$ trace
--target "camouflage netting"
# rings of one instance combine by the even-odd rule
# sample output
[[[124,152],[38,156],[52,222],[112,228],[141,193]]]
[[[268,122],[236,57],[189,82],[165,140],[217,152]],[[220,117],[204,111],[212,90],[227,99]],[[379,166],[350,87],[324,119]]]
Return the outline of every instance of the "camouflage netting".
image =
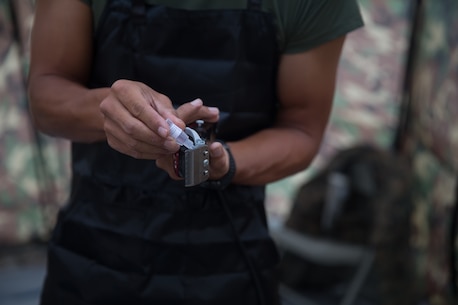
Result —
[[[407,135],[408,143],[406,151],[412,161],[413,173],[415,178],[414,195],[415,212],[413,216],[414,233],[412,241],[416,251],[416,261],[420,285],[430,303],[434,305],[458,304],[458,299],[452,299],[451,292],[452,265],[450,233],[453,221],[453,210],[456,205],[458,169],[458,23],[458,2],[454,0],[433,1],[423,1],[421,27],[417,36],[419,48],[415,58],[411,94],[412,111],[410,118],[410,129]],[[454,248],[458,254],[458,241],[455,236]]]
[[[25,244],[33,239],[46,239],[53,224],[57,208],[65,202],[67,196],[69,179],[68,154],[67,143],[46,137],[35,132],[32,126],[28,111],[26,91],[26,78],[28,66],[30,31],[33,19],[33,1],[14,1],[0,1],[0,138],[1,142],[0,151],[0,246],[9,245]]]

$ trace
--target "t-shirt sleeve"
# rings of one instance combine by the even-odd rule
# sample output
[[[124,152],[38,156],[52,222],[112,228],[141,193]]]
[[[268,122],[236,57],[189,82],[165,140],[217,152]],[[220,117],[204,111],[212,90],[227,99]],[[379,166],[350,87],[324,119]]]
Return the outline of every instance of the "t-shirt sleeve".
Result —
[[[337,38],[363,26],[363,22],[359,7],[356,0],[279,0],[276,7],[278,19],[276,21],[279,32],[279,42],[282,53],[296,53],[306,51],[329,41]]]

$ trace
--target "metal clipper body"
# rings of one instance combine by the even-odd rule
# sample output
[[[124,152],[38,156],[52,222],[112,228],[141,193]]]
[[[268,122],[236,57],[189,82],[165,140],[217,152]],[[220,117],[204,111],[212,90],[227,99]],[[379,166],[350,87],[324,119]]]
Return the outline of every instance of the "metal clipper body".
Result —
[[[194,186],[206,181],[209,177],[209,166],[210,166],[208,145],[205,140],[201,138],[199,134],[194,130],[188,127],[184,130],[194,144],[192,148],[181,146],[179,153],[179,175],[184,178],[185,186],[188,187]]]

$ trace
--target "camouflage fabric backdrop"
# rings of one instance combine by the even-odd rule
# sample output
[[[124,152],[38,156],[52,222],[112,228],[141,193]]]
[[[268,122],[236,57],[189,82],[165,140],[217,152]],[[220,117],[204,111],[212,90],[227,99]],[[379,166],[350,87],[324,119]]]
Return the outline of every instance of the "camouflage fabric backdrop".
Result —
[[[64,202],[68,191],[68,148],[64,142],[55,140],[36,133],[32,126],[28,111],[26,91],[26,76],[28,67],[30,31],[33,19],[33,2],[25,0],[11,1],[1,0],[0,5],[0,153],[0,246],[7,245],[25,243],[34,238],[46,239],[58,206]]]
[[[458,2],[454,0],[443,0],[441,1],[424,1],[423,22],[418,37],[419,51],[416,57],[411,95],[412,111],[410,120],[411,128],[407,135],[408,143],[406,153],[412,160],[413,173],[415,177],[414,196],[415,212],[413,216],[414,234],[412,241],[416,251],[419,284],[431,305],[458,304],[458,298],[452,298],[450,283],[451,279],[451,263],[449,234],[453,215],[452,211],[456,202],[456,192],[458,172],[458,22]],[[458,240],[455,240],[455,248],[458,254]]]

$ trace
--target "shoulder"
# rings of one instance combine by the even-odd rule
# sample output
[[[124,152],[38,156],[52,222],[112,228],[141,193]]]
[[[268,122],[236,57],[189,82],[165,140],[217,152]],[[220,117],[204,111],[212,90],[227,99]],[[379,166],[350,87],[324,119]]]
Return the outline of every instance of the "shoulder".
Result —
[[[362,26],[363,23],[357,0],[263,0],[263,10],[272,14],[276,28],[280,51],[282,53],[294,53],[303,52],[323,44],[346,34]],[[149,3],[154,4],[164,4],[182,8],[205,9],[218,9],[239,7],[241,8],[246,7],[247,0],[223,0],[215,1],[203,0],[199,1],[193,0],[144,0]],[[96,25],[108,0],[77,0],[88,4],[92,7],[95,23]]]
[[[77,0],[86,4],[91,8],[93,17],[93,21],[94,25],[97,25],[99,21],[104,10],[108,0]]]
[[[363,22],[357,0],[264,0],[264,8],[273,14],[278,33],[281,52],[286,53],[295,53],[304,51],[313,48],[344,35],[362,26]]]

